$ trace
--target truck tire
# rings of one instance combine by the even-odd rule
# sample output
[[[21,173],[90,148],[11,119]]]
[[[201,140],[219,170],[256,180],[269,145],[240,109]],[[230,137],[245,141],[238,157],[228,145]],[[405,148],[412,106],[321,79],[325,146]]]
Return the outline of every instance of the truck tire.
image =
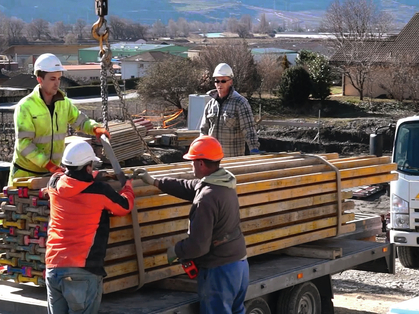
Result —
[[[292,288],[283,292],[280,296],[277,303],[277,314],[321,314],[321,297],[319,292],[316,286],[311,282],[307,282],[295,286]]]
[[[271,314],[270,308],[269,307],[265,300],[261,298],[256,298],[245,302],[246,314]]]
[[[400,262],[404,267],[414,269],[418,269],[419,267],[419,248],[417,247],[401,246],[397,247],[397,254]]]

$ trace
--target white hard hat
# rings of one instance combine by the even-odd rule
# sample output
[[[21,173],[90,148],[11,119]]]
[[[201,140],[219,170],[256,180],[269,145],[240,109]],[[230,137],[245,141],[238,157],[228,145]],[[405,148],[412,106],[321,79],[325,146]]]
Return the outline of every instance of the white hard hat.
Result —
[[[225,76],[233,78],[232,77],[234,76],[233,72],[231,68],[228,64],[224,63],[219,63],[221,64],[218,64],[214,71],[213,76],[214,77],[221,77]]]
[[[96,157],[92,147],[86,142],[82,140],[78,141],[75,141],[71,143],[65,148],[62,161],[62,164],[68,166],[83,166],[90,162],[95,161],[100,161],[100,159]]]
[[[46,53],[39,56],[35,62],[34,67],[34,74],[37,75],[37,72],[40,71],[49,72],[66,71],[66,69],[62,66],[61,62],[55,55],[50,53]]]

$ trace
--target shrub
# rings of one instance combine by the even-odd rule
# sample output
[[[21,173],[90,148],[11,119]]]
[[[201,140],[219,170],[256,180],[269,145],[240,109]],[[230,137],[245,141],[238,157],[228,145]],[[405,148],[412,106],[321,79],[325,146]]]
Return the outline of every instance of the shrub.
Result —
[[[308,98],[311,92],[311,82],[309,73],[301,66],[296,66],[286,69],[284,72],[281,83],[279,87],[279,93],[285,106],[304,105]]]

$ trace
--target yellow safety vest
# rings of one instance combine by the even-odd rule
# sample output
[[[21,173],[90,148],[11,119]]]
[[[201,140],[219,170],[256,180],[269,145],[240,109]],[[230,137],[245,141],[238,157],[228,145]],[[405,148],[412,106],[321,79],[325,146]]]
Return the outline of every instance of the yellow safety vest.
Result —
[[[54,96],[55,106],[52,118],[50,111],[40,95],[40,87],[38,84],[34,89],[32,93],[20,100],[14,112],[14,119],[16,139],[13,162],[17,167],[29,172],[38,173],[45,173],[49,171],[45,167],[50,160],[56,165],[60,165],[65,147],[65,138],[67,135],[67,129],[69,124],[78,131],[93,135],[93,127],[98,125],[98,123],[90,119],[75,106],[74,106],[61,90]]]

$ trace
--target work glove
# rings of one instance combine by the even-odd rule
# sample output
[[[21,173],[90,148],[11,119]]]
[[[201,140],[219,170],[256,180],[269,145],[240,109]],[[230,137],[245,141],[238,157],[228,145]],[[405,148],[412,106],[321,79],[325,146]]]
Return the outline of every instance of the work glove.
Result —
[[[64,172],[64,169],[62,167],[58,166],[53,163],[51,162],[53,161],[49,161],[46,165],[45,167],[49,172],[53,173],[60,172]]]
[[[259,149],[255,148],[250,151],[250,155],[254,155],[261,154],[265,153],[265,151],[260,151]]]
[[[93,131],[97,139],[100,140],[100,136],[103,134],[109,139],[111,138],[110,133],[103,127],[99,127],[97,126],[93,128]]]
[[[154,178],[148,174],[147,170],[143,169],[139,169],[138,178],[139,178],[145,183],[150,185],[154,185],[155,179],[156,178]]]
[[[176,259],[178,259],[178,257],[177,257],[175,252],[175,248],[174,246],[170,246],[167,250],[167,259],[170,266]]]

